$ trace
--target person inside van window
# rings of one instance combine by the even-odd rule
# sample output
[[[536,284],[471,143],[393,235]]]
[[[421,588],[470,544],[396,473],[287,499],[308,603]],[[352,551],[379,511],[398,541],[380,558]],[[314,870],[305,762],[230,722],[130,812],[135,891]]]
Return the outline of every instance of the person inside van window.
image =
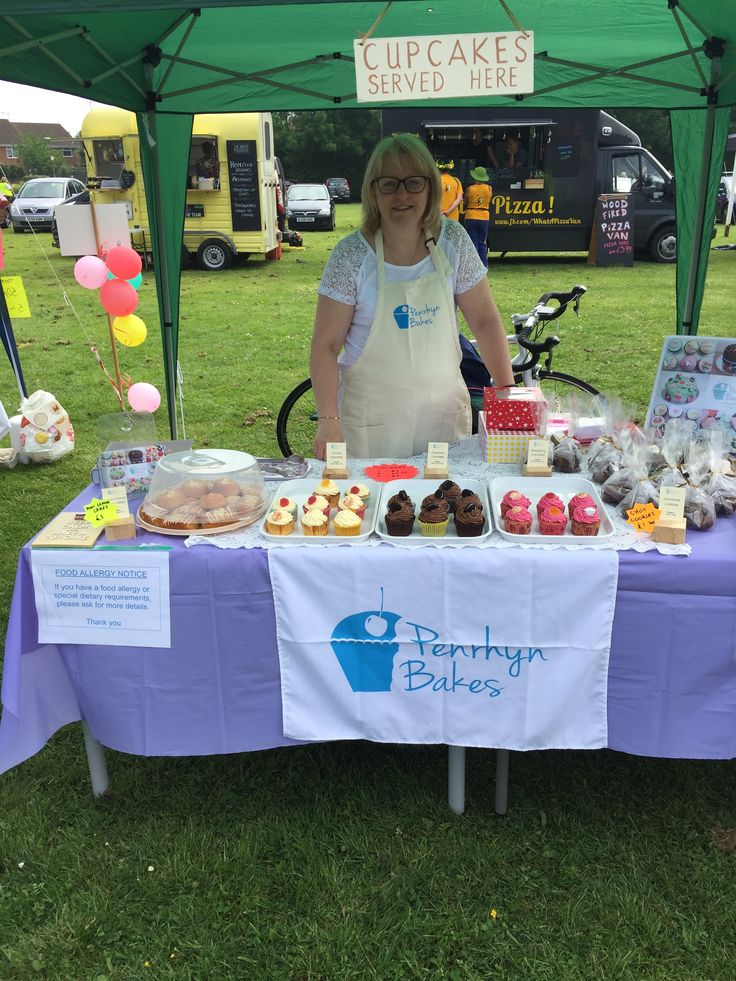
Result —
[[[205,141],[202,145],[202,157],[197,161],[196,168],[196,173],[198,178],[219,178],[220,166],[219,162],[215,156],[215,149],[214,144],[210,141]]]
[[[441,183],[439,171],[426,145],[414,135],[399,133],[380,141],[368,161],[361,192],[362,227],[336,244],[320,281],[309,368],[319,417],[314,456],[324,460],[327,442],[346,442],[348,456],[356,458],[406,458],[426,451],[428,441],[451,442],[471,435],[470,398],[460,370],[461,356],[456,307],[460,309],[491,375],[500,387],[514,384],[506,333],[490,290],[487,272],[463,226],[440,215]]]
[[[493,148],[489,147],[489,157],[494,167],[501,170],[512,170],[526,166],[528,157],[526,151],[520,144],[518,138],[512,136],[508,136],[503,140],[496,144]]]

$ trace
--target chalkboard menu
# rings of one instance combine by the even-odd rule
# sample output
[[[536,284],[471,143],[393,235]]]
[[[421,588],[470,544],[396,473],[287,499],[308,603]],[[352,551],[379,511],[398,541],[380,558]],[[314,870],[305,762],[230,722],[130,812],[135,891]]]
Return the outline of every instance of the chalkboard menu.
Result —
[[[261,231],[261,215],[256,140],[231,141],[227,140],[227,160],[230,190],[230,200],[232,220],[233,231]]]
[[[598,197],[591,249],[596,266],[633,265],[634,253],[633,202],[628,194],[605,194]]]

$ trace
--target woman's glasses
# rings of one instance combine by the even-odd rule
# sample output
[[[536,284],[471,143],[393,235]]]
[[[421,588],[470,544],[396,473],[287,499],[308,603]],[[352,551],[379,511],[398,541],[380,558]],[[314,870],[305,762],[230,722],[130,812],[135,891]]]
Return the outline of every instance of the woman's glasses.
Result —
[[[418,194],[425,190],[429,180],[427,176],[410,176],[404,179],[400,179],[393,177],[377,177],[374,182],[377,186],[379,191],[383,194],[394,194],[402,184],[407,192],[413,194]]]

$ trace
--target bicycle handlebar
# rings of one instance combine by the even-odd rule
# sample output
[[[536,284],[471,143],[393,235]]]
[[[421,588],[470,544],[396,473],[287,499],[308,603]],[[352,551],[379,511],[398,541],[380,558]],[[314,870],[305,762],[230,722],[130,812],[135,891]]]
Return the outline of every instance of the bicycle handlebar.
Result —
[[[512,322],[516,330],[516,341],[520,347],[529,352],[532,357],[520,365],[514,365],[515,371],[522,372],[534,367],[539,361],[542,355],[551,352],[560,341],[558,337],[551,335],[541,342],[533,342],[528,339],[540,322],[548,323],[560,317],[566,310],[568,305],[573,301],[576,314],[578,313],[581,298],[587,291],[584,285],[576,285],[568,292],[548,292],[542,295],[528,315],[512,315]],[[549,301],[554,301],[558,304],[555,308],[548,306]]]

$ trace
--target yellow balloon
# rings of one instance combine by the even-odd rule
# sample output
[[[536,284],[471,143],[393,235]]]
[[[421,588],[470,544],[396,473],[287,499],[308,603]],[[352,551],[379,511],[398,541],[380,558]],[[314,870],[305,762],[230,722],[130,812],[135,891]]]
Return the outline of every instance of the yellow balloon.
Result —
[[[113,332],[116,339],[125,346],[134,347],[140,345],[146,339],[147,333],[147,329],[145,324],[142,319],[133,314],[123,316],[118,316],[114,318],[112,326]]]

